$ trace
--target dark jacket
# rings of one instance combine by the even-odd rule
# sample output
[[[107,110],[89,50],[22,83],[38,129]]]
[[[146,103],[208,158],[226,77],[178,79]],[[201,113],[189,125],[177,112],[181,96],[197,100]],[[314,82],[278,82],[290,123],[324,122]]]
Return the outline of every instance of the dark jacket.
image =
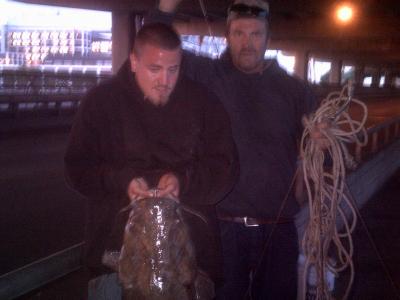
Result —
[[[309,86],[300,80],[287,74],[278,64],[275,60],[265,61],[265,68],[261,73],[249,74],[243,73],[234,66],[227,52],[222,59],[213,60],[186,52],[183,61],[183,72],[196,81],[207,86],[219,97],[230,117],[234,139],[238,148],[240,167],[240,177],[234,188],[223,201],[218,204],[218,209],[221,214],[233,216],[248,216],[274,220],[279,214],[286,218],[293,218],[298,211],[298,205],[294,198],[293,193],[289,191],[295,173],[298,154],[298,144],[303,130],[302,121],[302,116],[312,112],[316,107],[315,98]],[[287,193],[289,198],[284,202]]]
[[[237,217],[257,217],[274,221],[278,215],[288,218],[293,218],[298,211],[299,207],[290,188],[295,172],[298,153],[298,145],[302,132],[302,117],[316,109],[317,103],[310,87],[302,81],[287,74],[278,64],[275,60],[265,61],[265,68],[261,73],[249,74],[243,73],[234,66],[227,49],[220,59],[215,60],[205,57],[197,56],[192,53],[185,51],[182,67],[182,72],[195,81],[205,85],[219,97],[230,117],[233,135],[238,150],[240,169],[240,178],[232,191],[218,205],[219,214]],[[155,22],[172,23],[173,15],[154,10],[146,16],[146,23]]]
[[[167,105],[159,108],[146,101],[136,83],[127,61],[115,77],[90,91],[81,105],[72,129],[65,157],[66,175],[73,188],[88,198],[87,249],[88,266],[101,267],[100,259],[106,248],[117,249],[121,248],[123,229],[127,216],[118,212],[130,203],[126,195],[129,182],[135,177],[144,177],[151,186],[155,186],[162,175],[167,172],[173,172],[179,178],[181,189],[180,201],[206,215],[209,223],[207,227],[198,217],[187,217],[197,251],[199,265],[210,273],[214,279],[220,276],[220,257],[214,205],[223,198],[232,188],[238,173],[234,143],[231,134],[229,119],[222,105],[212,93],[181,75]]]

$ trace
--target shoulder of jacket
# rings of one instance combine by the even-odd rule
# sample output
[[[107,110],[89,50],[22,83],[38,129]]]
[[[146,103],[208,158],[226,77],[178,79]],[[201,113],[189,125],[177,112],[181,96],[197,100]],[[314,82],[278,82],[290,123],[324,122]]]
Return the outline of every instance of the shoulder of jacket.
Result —
[[[286,86],[288,87],[286,88],[291,88],[297,90],[305,90],[310,87],[309,86],[307,82],[300,78],[299,78],[295,75],[288,74],[286,70],[284,70],[280,65],[279,67],[278,63],[274,63],[271,65],[271,69],[270,71],[273,76],[276,80],[279,85],[279,83]]]
[[[218,98],[216,94],[208,87],[204,84],[194,80],[184,75],[181,79],[180,87],[184,90],[183,92],[187,95],[188,99],[192,101],[194,105],[198,107],[200,106],[204,108],[212,106],[222,106],[222,102]]]
[[[114,96],[117,92],[119,88],[117,83],[115,82],[114,78],[110,78],[89,90],[83,98],[81,104],[80,103],[81,108],[80,109],[90,114],[94,113],[97,114],[101,114],[106,113],[111,110],[113,105],[114,105],[114,101],[111,101]]]
[[[118,80],[114,77],[111,78],[106,80],[102,82],[88,91],[85,98],[88,101],[103,101],[103,99],[107,99],[107,98],[120,88],[119,87]]]

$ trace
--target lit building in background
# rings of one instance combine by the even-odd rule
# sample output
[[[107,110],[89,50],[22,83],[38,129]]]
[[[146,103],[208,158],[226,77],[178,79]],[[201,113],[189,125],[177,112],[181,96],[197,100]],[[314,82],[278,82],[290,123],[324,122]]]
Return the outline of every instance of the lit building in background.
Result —
[[[331,69],[331,65],[333,64],[329,61],[324,61],[311,57],[308,62],[308,75],[307,80],[312,83],[316,84],[325,83],[329,83],[329,76]]]
[[[43,69],[55,68],[74,69],[82,69],[95,68],[99,71],[111,71],[111,49],[112,45],[111,26],[111,12],[107,12],[27,4],[4,0],[0,0],[0,67],[4,68],[33,67],[39,67]]]

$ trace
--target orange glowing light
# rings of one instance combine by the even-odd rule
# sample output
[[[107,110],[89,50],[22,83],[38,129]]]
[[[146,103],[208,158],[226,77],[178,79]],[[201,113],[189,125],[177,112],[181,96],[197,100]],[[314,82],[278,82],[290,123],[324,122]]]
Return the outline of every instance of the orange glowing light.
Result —
[[[344,5],[339,6],[336,11],[336,16],[339,21],[343,23],[347,23],[351,21],[353,19],[354,13],[353,7],[347,4],[342,4]]]

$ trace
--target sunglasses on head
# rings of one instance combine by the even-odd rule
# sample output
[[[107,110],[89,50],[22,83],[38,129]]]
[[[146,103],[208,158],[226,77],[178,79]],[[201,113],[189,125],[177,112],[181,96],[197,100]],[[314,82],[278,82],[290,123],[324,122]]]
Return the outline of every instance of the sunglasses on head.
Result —
[[[229,13],[234,13],[239,16],[247,16],[263,18],[268,18],[268,11],[265,10],[256,6],[247,6],[249,5],[238,3],[240,4],[235,4],[231,5],[228,9]]]

